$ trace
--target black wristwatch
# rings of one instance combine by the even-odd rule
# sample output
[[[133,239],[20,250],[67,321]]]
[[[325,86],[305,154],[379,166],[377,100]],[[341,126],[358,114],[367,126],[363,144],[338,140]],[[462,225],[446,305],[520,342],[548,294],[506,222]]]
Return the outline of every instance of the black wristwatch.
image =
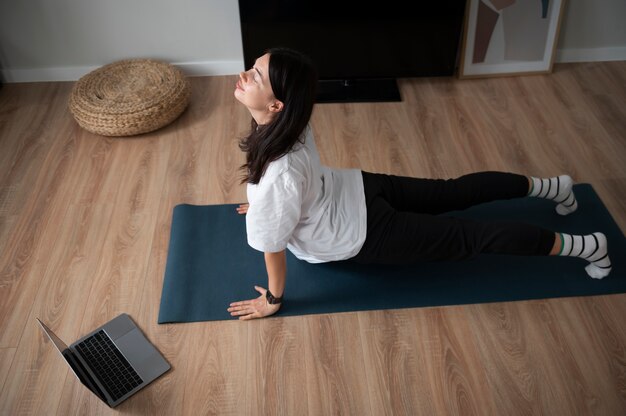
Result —
[[[284,298],[280,297],[278,298],[273,296],[269,289],[266,292],[266,297],[268,304],[278,304],[282,303],[282,299]]]

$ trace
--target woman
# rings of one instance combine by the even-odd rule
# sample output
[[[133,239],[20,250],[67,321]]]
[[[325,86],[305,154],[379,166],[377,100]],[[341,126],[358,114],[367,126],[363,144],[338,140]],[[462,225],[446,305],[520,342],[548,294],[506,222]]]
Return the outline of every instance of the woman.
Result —
[[[350,259],[357,262],[394,264],[421,261],[468,259],[480,253],[493,253],[523,255],[555,255],[581,257],[589,262],[585,269],[591,277],[600,279],[609,274],[611,268],[605,234],[575,235],[557,233],[524,223],[475,221],[436,215],[490,201],[531,196],[555,200],[557,214],[568,215],[577,209],[572,180],[568,175],[545,179],[500,172],[473,173],[453,180],[440,180],[409,178],[363,172],[356,169],[331,169],[321,165],[309,122],[314,104],[317,79],[313,64],[306,56],[290,49],[275,48],[258,58],[252,68],[240,74],[234,95],[252,114],[251,133],[239,143],[246,156],[246,163],[242,167],[247,185],[248,204],[241,204],[236,211],[246,215],[247,238],[251,247],[263,252],[268,276],[268,289],[254,286],[261,295],[255,299],[231,303],[227,311],[241,319],[259,318],[274,314],[280,307],[285,286],[287,248],[300,259],[315,263]]]

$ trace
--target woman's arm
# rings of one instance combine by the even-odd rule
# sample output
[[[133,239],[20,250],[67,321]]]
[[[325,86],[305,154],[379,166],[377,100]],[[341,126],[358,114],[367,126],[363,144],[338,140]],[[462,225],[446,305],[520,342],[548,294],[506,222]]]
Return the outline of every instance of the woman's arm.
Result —
[[[281,304],[268,304],[266,297],[267,289],[255,285],[255,289],[261,294],[258,298],[245,301],[233,302],[227,310],[233,316],[239,316],[239,320],[246,320],[265,317],[276,313],[280,308]],[[284,250],[276,253],[265,252],[265,260],[268,277],[268,286],[271,293],[277,298],[283,296],[285,286],[286,274],[286,252]]]
[[[285,250],[275,253],[265,252],[264,256],[268,277],[268,288],[274,297],[282,297],[284,292],[286,277],[286,252]]]

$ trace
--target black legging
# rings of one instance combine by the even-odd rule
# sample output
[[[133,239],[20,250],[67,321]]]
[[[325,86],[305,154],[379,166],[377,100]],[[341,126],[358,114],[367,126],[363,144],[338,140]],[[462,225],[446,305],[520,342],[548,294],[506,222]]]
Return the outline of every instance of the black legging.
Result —
[[[548,255],[554,245],[555,233],[530,224],[508,221],[478,221],[436,215],[442,213],[464,209],[474,205],[491,201],[523,197],[528,194],[528,179],[524,176],[510,173],[494,172],[480,172],[449,180],[412,178],[362,172],[363,177],[367,210],[367,234],[365,243],[353,260],[362,263],[402,264],[417,261],[458,260],[469,259],[480,253],[494,253],[520,255]]]

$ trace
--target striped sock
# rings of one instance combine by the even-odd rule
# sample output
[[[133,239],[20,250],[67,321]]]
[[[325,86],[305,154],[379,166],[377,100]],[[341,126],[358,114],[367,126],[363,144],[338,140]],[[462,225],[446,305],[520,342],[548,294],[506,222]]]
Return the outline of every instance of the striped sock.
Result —
[[[562,247],[559,256],[569,256],[582,258],[590,262],[585,268],[590,277],[597,279],[601,279],[609,274],[611,270],[611,262],[608,255],[607,241],[606,236],[602,233],[597,232],[589,235],[573,235],[560,233],[562,243]]]
[[[562,175],[557,177],[541,179],[543,178],[531,177],[532,183],[531,189],[528,196],[549,199],[557,202],[556,212],[561,215],[567,215],[575,211],[578,206],[574,193],[572,189],[573,185],[573,181],[569,175]]]

